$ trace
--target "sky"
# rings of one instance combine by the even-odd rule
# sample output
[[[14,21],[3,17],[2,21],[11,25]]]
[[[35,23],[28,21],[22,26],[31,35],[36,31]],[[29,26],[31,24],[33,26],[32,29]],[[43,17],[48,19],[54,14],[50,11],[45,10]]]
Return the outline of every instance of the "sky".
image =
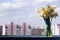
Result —
[[[39,15],[36,10],[40,9],[42,7],[47,6],[45,5],[49,4],[53,6],[56,6],[56,10],[58,14],[59,15],[60,15],[59,12],[60,14],[60,0],[0,0],[0,25],[8,24],[8,23],[12,21],[16,24],[23,24],[21,23],[25,22],[29,25],[36,27],[45,26],[45,23],[42,17],[42,20],[39,16]],[[52,25],[56,24],[60,24],[60,16],[59,16],[55,19],[56,18],[53,18],[52,23]]]

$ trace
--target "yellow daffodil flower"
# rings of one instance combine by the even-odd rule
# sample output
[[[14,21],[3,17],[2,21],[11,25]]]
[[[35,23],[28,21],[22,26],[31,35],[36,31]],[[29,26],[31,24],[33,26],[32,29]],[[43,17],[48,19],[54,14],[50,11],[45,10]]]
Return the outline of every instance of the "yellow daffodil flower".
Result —
[[[42,9],[38,11],[41,18],[42,17],[46,17],[47,19],[48,15],[50,17],[56,17],[58,15],[54,13],[56,12],[55,11],[56,7],[53,7],[49,5],[48,4],[46,8],[40,8]]]

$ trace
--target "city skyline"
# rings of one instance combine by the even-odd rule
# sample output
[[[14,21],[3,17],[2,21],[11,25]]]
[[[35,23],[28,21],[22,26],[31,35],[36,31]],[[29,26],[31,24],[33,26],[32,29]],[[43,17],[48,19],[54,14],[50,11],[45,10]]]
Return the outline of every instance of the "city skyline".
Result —
[[[26,25],[26,23],[23,23],[22,25],[18,25],[18,24],[16,25],[16,24],[14,24],[12,21],[10,24],[5,24],[6,25],[0,26],[0,29],[1,31],[0,31],[0,34],[2,34],[2,35],[11,35],[12,36],[12,35],[34,35],[35,34],[35,35],[45,35],[42,32],[44,32],[45,30],[44,28],[32,28],[31,25]],[[34,33],[34,30],[36,33]],[[36,33],[38,33],[36,34]]]
[[[56,5],[56,10],[58,14],[58,15],[60,15],[59,12],[60,14],[60,7],[59,3],[60,5],[60,0],[0,0],[0,25],[8,24],[8,23],[12,21],[17,24],[22,24],[20,23],[26,22],[26,23],[36,27],[39,26],[40,27],[41,26],[45,27],[46,26],[43,20],[44,19],[40,19],[39,15],[36,10],[42,7],[42,6],[46,6],[47,4],[54,5],[52,6]],[[60,23],[60,16],[59,16],[56,18],[57,19],[53,19],[52,24],[60,24],[59,21]]]
[[[3,35],[20,35],[20,34],[22,35],[21,33],[23,32],[23,35],[27,35],[25,33],[27,33],[29,36],[31,32],[33,35],[39,35],[39,33],[44,31],[45,32],[45,28],[41,28],[41,27],[40,28],[34,28],[31,25],[26,25],[26,23],[23,23],[23,25],[18,25],[18,24],[17,25],[12,22],[10,24],[5,24],[6,25],[0,26],[0,35],[2,31]],[[53,34],[53,35],[60,35],[60,24],[56,24],[51,27],[53,29],[51,29]],[[41,33],[44,34],[44,33]],[[30,29],[28,30],[28,29]],[[41,30],[39,31],[39,30]],[[21,32],[21,31],[23,31]],[[37,32],[35,33],[35,32]],[[29,30],[30,30],[30,31]],[[36,33],[37,33],[37,34]]]

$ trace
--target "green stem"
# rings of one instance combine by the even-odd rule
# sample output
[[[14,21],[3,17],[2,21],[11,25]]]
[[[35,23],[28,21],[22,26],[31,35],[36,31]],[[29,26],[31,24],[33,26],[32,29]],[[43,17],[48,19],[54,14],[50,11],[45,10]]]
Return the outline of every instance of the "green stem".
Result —
[[[51,28],[51,26],[50,17],[47,18],[43,17],[45,22],[47,26],[46,31],[46,36],[48,36],[48,37],[52,35]]]

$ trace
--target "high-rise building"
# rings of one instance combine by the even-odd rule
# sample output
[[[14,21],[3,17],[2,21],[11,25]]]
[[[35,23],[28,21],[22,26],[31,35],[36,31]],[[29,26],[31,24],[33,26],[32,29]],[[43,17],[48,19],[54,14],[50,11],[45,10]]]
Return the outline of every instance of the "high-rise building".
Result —
[[[17,23],[16,28],[16,35],[23,35],[23,29],[22,25],[18,25]]]
[[[26,28],[26,35],[31,35],[32,30],[31,25],[27,25]]]
[[[56,24],[51,27],[51,28],[53,35],[60,35],[60,24]]]
[[[24,21],[23,26],[23,31],[24,35],[31,35],[31,25],[27,25]]]
[[[14,27],[13,22],[10,23],[6,25],[7,24],[3,25],[3,30],[2,28],[3,32],[2,35],[13,35],[14,31],[13,33],[13,25]]]
[[[16,27],[14,23],[12,22],[10,22],[10,23],[6,25],[7,24],[3,25],[3,34],[1,35],[15,35],[16,34],[15,31],[16,28],[14,27]]]
[[[26,26],[27,26],[25,22],[23,24],[23,30],[24,36],[26,33]]]
[[[5,35],[11,35],[11,30],[9,25],[5,25]]]
[[[6,35],[5,32],[6,32],[5,29],[5,25],[3,25],[2,31],[2,35]]]
[[[14,28],[13,30],[14,24],[12,21],[10,24],[11,35],[13,35],[13,32]]]
[[[2,35],[2,30],[3,26],[0,26],[0,35]]]

